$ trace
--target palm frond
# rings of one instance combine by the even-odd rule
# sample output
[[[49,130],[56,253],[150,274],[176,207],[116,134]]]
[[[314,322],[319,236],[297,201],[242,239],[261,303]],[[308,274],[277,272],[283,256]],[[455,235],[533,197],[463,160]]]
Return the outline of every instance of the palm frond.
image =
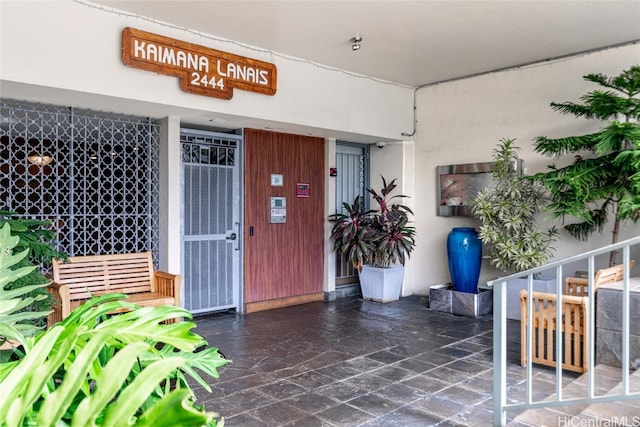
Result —
[[[584,79],[608,88],[614,89],[620,92],[625,93],[629,98],[640,94],[640,66],[635,65],[623,71],[619,76],[609,77],[601,73],[593,73],[585,75]]]
[[[558,158],[568,154],[585,150],[591,151],[595,150],[595,146],[599,140],[599,133],[580,136],[575,136],[560,138],[537,137],[535,140],[535,151],[546,156]]]
[[[558,103],[552,102],[550,105],[554,111],[557,111],[563,114],[571,114],[577,117],[594,118],[594,112],[587,106],[570,102]]]

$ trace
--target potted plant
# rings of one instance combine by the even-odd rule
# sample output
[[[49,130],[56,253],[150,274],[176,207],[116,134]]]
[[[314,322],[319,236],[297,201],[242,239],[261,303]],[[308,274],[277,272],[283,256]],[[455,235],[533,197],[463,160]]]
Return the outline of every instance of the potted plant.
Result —
[[[335,251],[346,255],[348,259],[359,272],[363,298],[381,302],[399,300],[403,277],[405,260],[409,257],[415,246],[415,228],[411,225],[410,216],[414,214],[408,206],[393,201],[408,196],[400,195],[390,195],[397,186],[395,178],[388,183],[382,175],[382,187],[379,192],[370,188],[366,190],[378,204],[378,210],[365,210],[361,197],[357,196],[352,204],[344,203],[345,213],[331,215],[330,220],[334,222],[331,235]]]
[[[551,257],[552,243],[556,240],[557,230],[555,226],[541,232],[536,225],[536,217],[546,204],[545,192],[535,181],[519,175],[517,166],[520,160],[517,153],[519,149],[512,139],[502,139],[494,152],[494,161],[492,165],[493,185],[478,193],[470,202],[472,212],[481,222],[478,236],[483,243],[485,251],[484,257],[489,259],[491,264],[503,272],[518,272],[544,264]],[[518,292],[526,285],[521,283],[509,283],[508,288],[508,306],[514,309],[507,313],[507,318],[519,318]],[[535,284],[534,289],[542,291],[550,291],[549,287],[556,284],[540,278],[544,283]]]

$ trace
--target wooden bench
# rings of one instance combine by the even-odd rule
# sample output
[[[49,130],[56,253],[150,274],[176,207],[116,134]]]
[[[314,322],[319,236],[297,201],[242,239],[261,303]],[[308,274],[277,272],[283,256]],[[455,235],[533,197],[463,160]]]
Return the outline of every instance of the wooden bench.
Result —
[[[563,338],[563,347],[562,368],[581,373],[586,372],[588,365],[587,355],[589,346],[588,321],[588,279],[568,277],[565,280],[565,285],[561,311],[562,317],[560,326]],[[532,362],[549,366],[556,366],[555,343],[555,331],[558,326],[556,321],[557,309],[557,294],[538,292],[532,292]],[[595,275],[593,283],[593,293],[602,285],[622,280],[625,267],[621,264],[611,267],[598,270]],[[520,294],[521,304],[521,365],[526,366],[527,297],[527,290],[522,290]],[[633,268],[634,263],[631,259],[629,269]]]
[[[64,319],[76,308],[92,297],[103,294],[120,293],[128,295],[126,301],[142,306],[154,306],[171,305],[180,306],[180,296],[181,276],[158,271],[154,271],[151,252],[141,253],[69,257],[68,262],[52,261],[53,281],[47,289],[54,295],[58,303],[48,318],[48,325],[50,326]]]
[[[588,365],[587,355],[588,341],[587,327],[588,323],[588,298],[568,295],[563,295],[561,312],[562,316],[560,327],[562,332],[563,342],[563,350],[562,365],[563,369],[579,372],[585,372]],[[555,331],[558,326],[556,319],[557,295],[552,293],[532,292],[532,363],[552,366],[556,366],[555,347]],[[521,318],[521,365],[526,367],[526,354],[527,302],[528,296],[526,290],[521,290],[520,294],[522,311]]]

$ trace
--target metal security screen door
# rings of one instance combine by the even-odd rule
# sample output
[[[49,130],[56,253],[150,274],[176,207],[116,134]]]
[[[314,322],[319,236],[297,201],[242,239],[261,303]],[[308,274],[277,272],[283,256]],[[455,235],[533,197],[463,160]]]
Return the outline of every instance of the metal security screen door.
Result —
[[[240,307],[240,210],[240,154],[241,136],[183,129],[181,133],[183,192],[183,231],[182,235],[184,284],[184,307],[194,314]]]
[[[368,202],[368,193],[364,190],[368,186],[369,154],[369,147],[365,145],[342,142],[337,142],[336,147],[336,164],[338,172],[336,183],[336,208],[339,213],[346,213],[343,207],[344,202],[352,204],[356,196],[360,195],[366,205]],[[358,275],[356,270],[344,256],[337,255],[336,270],[336,285],[344,285],[358,282]]]

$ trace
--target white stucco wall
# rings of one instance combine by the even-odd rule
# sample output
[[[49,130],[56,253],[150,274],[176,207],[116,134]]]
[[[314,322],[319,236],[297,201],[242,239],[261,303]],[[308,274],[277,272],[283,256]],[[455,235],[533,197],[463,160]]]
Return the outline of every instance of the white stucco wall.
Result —
[[[417,93],[417,127],[415,150],[415,190],[414,203],[418,228],[418,246],[410,264],[415,276],[405,292],[427,294],[429,285],[450,282],[446,253],[446,236],[453,226],[479,226],[475,219],[463,217],[440,217],[436,215],[437,202],[436,191],[436,166],[442,165],[491,161],[493,149],[502,137],[516,138],[529,174],[545,170],[551,159],[541,157],[533,152],[535,136],[557,137],[584,134],[598,129],[599,125],[591,121],[558,114],[549,107],[550,102],[579,101],[579,97],[598,86],[581,79],[584,74],[599,72],[612,76],[640,62],[640,45],[631,45],[532,66],[480,76],[422,88]],[[563,229],[553,259],[559,259],[611,243],[610,227],[605,233],[593,235],[587,243],[575,241]],[[640,234],[640,225],[625,224],[619,240]],[[485,261],[481,273],[481,283],[503,274],[491,269]]]
[[[402,133],[412,128],[413,89],[318,66],[300,59],[293,60],[281,55],[227,41],[221,41],[214,36],[199,34],[141,18],[128,16],[103,6],[93,7],[87,2],[74,2],[69,0],[41,1],[1,0],[0,5],[0,94],[5,97],[150,116],[158,118],[170,116],[183,117],[187,114],[207,119],[221,115],[228,119],[226,124],[232,127],[234,119],[249,118],[281,123],[283,127],[271,126],[276,130],[283,131],[296,126],[316,128],[316,136],[333,137],[332,133],[343,132],[398,140]],[[125,66],[121,59],[121,32],[126,26],[219,50],[276,64],[278,72],[277,94],[273,97],[235,89],[232,100],[223,100],[186,93],[180,90],[177,78],[157,74]]]
[[[388,182],[396,178],[397,187],[390,196],[404,195],[409,197],[402,200],[394,200],[407,206],[415,212],[415,206],[417,202],[415,198],[414,175],[415,141],[393,141],[380,148],[375,145],[371,145],[371,188],[378,190],[382,188],[382,176]],[[417,263],[411,261],[415,255],[411,254],[406,261],[402,293],[403,297],[414,293],[415,273]],[[371,207],[377,209],[377,204],[372,200]],[[417,216],[413,218],[414,224],[417,228]]]

